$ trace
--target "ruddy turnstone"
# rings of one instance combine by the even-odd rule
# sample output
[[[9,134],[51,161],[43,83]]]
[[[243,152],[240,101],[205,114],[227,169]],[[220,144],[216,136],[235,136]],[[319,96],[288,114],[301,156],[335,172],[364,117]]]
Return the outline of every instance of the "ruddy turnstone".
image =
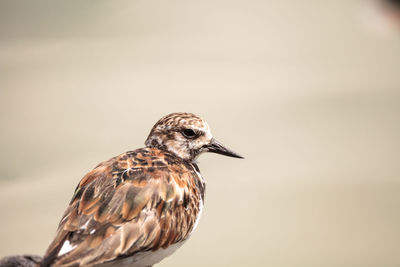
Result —
[[[222,145],[212,137],[208,124],[202,118],[190,113],[172,113],[160,119],[153,127],[145,143],[145,147],[119,155],[101,163],[82,178],[60,222],[54,239],[45,253],[41,266],[126,266],[139,267],[152,266],[171,254],[185,242],[197,226],[204,201],[205,183],[194,160],[203,152],[212,152],[238,158],[243,158]]]

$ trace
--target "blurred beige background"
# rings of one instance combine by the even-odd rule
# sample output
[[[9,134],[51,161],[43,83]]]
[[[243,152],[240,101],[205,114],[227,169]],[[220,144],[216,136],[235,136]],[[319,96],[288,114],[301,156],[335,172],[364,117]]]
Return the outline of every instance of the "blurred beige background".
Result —
[[[178,1],[31,1],[9,0],[0,2],[0,240],[0,256],[21,253],[42,254],[51,240],[61,216],[80,178],[98,163],[122,152],[141,147],[151,127],[161,116],[174,111],[194,112],[207,119],[217,139],[247,158],[240,160],[210,154],[200,157],[200,168],[207,181],[206,205],[199,227],[188,243],[159,266],[400,266],[400,35],[381,35],[364,23],[362,1]]]

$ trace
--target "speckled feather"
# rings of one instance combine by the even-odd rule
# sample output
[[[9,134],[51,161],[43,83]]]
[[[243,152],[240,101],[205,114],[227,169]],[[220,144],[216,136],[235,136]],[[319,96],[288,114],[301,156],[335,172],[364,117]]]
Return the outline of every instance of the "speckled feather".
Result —
[[[85,266],[121,262],[128,258],[130,266],[146,266],[156,263],[173,252],[163,253],[155,259],[149,259],[154,253],[174,247],[179,247],[190,235],[196,226],[204,201],[205,183],[194,160],[201,152],[208,151],[235,157],[239,156],[223,147],[213,139],[206,122],[199,117],[189,113],[174,113],[160,119],[152,129],[146,141],[146,147],[125,153],[101,163],[82,178],[74,193],[73,197],[60,222],[54,239],[47,250],[40,266]],[[190,128],[196,136],[186,136],[181,132]]]
[[[50,246],[46,254],[50,254],[59,244],[68,240],[70,245],[75,248],[70,252],[58,257],[54,264],[61,265],[91,265],[113,260],[140,251],[165,248],[174,243],[185,240],[192,231],[196,219],[199,212],[199,203],[204,197],[205,183],[196,171],[194,166],[168,153],[155,148],[143,148],[123,154],[100,164],[83,178],[76,189],[74,196],[60,223],[55,240]],[[115,248],[110,251],[109,246]]]

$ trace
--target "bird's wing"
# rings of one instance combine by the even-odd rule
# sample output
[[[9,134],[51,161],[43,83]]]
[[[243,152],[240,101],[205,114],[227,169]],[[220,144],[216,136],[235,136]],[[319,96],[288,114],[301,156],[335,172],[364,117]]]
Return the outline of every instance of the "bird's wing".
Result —
[[[142,251],[155,250],[161,247],[165,248],[172,244],[185,239],[190,233],[193,227],[198,210],[198,204],[202,192],[190,189],[197,181],[193,173],[179,164],[175,164],[161,155],[150,155],[148,150],[137,150],[132,152],[128,152],[101,164],[85,176],[78,185],[69,206],[65,212],[57,231],[55,239],[49,247],[44,258],[43,266],[52,264],[63,265],[90,265],[106,262]]]

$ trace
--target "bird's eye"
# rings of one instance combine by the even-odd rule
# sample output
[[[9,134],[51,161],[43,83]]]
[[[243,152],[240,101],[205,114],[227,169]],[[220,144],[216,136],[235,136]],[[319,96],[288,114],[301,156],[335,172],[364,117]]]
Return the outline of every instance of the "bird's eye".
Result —
[[[197,136],[196,132],[194,130],[190,129],[184,129],[182,132],[183,135],[187,138],[193,138]]]

